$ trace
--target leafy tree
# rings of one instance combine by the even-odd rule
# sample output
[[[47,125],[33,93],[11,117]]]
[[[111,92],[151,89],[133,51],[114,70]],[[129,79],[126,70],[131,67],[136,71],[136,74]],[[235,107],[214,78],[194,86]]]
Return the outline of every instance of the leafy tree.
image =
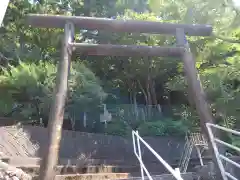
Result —
[[[44,109],[47,109],[53,88],[55,64],[59,59],[61,47],[61,38],[62,30],[56,29],[29,28],[25,23],[25,15],[29,13],[42,13],[91,16],[127,19],[145,20],[167,22],[212,24],[214,28],[214,36],[208,37],[188,37],[191,49],[196,59],[196,65],[200,74],[203,85],[207,93],[214,115],[220,117],[222,124],[226,120],[233,126],[238,127],[238,111],[237,107],[238,99],[238,79],[239,29],[239,8],[235,7],[232,1],[220,0],[216,1],[184,0],[168,1],[148,0],[131,1],[111,0],[89,1],[85,0],[75,1],[69,1],[65,0],[55,1],[36,0],[32,2],[25,0],[12,0],[9,5],[3,27],[0,28],[0,53],[2,72],[1,78],[8,76],[9,80],[2,80],[1,90],[6,94],[0,102],[2,114],[9,111],[15,101],[24,104],[23,109],[31,109],[29,103],[34,110],[37,103],[43,114],[47,114]],[[101,84],[105,91],[117,98],[116,103],[125,101],[123,97],[128,97],[127,103],[135,105],[145,104],[151,107],[157,104],[166,105],[173,109],[180,104],[176,112],[186,111],[194,117],[187,116],[189,121],[197,122],[193,108],[185,100],[177,102],[172,99],[186,99],[187,92],[181,60],[180,59],[160,58],[106,57],[83,57],[77,58],[75,54],[71,60],[85,59],[84,63],[90,68],[103,83]],[[69,115],[77,106],[87,112],[90,107],[105,99],[98,82],[94,83],[94,76],[79,67],[72,69],[72,74],[69,83],[70,87],[68,105]],[[141,34],[117,33],[85,31],[80,31],[76,35],[76,41],[83,41],[101,43],[149,45],[175,45],[175,37]],[[40,74],[37,70],[42,69],[45,79],[39,78]],[[28,85],[24,80],[28,78],[31,82],[28,90]],[[137,120],[136,108],[131,108]],[[20,71],[14,76],[14,67]],[[32,72],[22,67],[28,65]],[[37,76],[27,75],[37,73]],[[177,97],[172,96],[177,91]],[[31,93],[33,96],[23,95]],[[21,75],[22,79],[15,78]],[[24,101],[24,96],[29,100]],[[7,89],[11,89],[8,94]]]
[[[2,100],[3,104],[9,105],[5,109],[1,108],[3,114],[10,111],[14,104],[22,104],[24,105],[20,112],[18,112],[15,114],[18,118],[21,117],[26,119],[31,118],[39,120],[39,118],[48,118],[49,109],[55,84],[56,71],[56,67],[53,63],[39,62],[38,64],[21,62],[18,66],[14,67],[12,65],[9,69],[5,69],[0,77],[1,86],[0,88],[1,94],[3,98]],[[73,62],[69,79],[69,96],[66,107],[67,111],[71,111],[76,105],[80,110],[86,111],[97,106],[101,104],[105,97],[106,96],[94,74],[81,63],[74,63]]]

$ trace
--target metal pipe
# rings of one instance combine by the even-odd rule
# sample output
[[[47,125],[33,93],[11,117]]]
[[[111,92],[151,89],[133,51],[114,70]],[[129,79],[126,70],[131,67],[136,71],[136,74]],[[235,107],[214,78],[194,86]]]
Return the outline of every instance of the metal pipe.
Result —
[[[226,176],[233,180],[239,180],[239,179],[231,175],[230,173],[226,172],[226,174],[225,172]]]
[[[141,172],[142,180],[144,180],[144,171],[142,165],[143,163],[142,158],[142,156],[140,144],[138,131],[136,131],[137,137],[137,143],[138,149],[139,159],[141,163],[140,164]]]
[[[227,128],[214,124],[209,123],[209,126],[219,129],[224,131],[229,132],[233,134],[238,135],[240,136],[240,132],[238,131]]]
[[[219,157],[224,160],[237,167],[240,168],[240,164],[235,162],[228,158],[220,154]]]
[[[212,146],[212,148],[213,148],[217,163],[218,163],[218,165],[221,175],[223,179],[224,180],[228,180],[228,178],[227,178],[223,164],[219,156],[220,153],[219,152],[216,144],[214,140],[214,136],[211,128],[210,123],[206,123],[206,125],[208,133]]]
[[[222,145],[224,145],[239,152],[240,152],[240,148],[237,147],[223,141],[217,138],[214,138],[214,140],[218,143]]]

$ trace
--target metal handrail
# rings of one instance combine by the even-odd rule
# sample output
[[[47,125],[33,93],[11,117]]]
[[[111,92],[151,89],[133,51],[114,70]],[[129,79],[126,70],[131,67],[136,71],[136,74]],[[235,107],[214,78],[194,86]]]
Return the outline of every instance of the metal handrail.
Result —
[[[159,154],[147,143],[141,138],[138,132],[139,131],[132,131],[133,145],[134,150],[134,154],[135,154],[140,164],[141,172],[141,174],[142,180],[144,180],[144,173],[146,173],[146,174],[149,179],[149,180],[153,180],[149,172],[145,166],[142,160],[141,150],[140,145],[140,140],[148,149],[163,165],[177,180],[183,180],[180,173],[179,168],[177,168],[174,170]],[[136,141],[137,139],[137,149],[136,146]],[[138,153],[137,151],[138,149]],[[135,138],[136,136],[136,139]]]
[[[222,160],[231,164],[238,168],[240,168],[240,164],[236,162],[233,161],[227,157],[222,154],[219,153],[217,144],[220,144],[232,149],[236,150],[236,151],[240,152],[240,148],[226,142],[224,142],[224,141],[214,137],[214,132],[213,134],[212,128],[218,129],[223,131],[231,133],[235,135],[239,135],[240,137],[240,132],[238,131],[227,128],[217,125],[209,123],[206,124],[208,132],[210,138],[216,158],[218,164],[223,180],[234,179],[232,180],[237,180],[239,179],[233,176],[233,175],[226,171],[224,166]]]

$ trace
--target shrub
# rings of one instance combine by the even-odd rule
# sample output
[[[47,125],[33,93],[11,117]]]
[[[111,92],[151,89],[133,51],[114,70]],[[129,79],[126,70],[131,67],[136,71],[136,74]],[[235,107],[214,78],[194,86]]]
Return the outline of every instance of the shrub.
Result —
[[[185,133],[189,128],[183,121],[179,120],[167,119],[162,119],[164,120],[152,121],[143,123],[139,126],[138,130],[141,136],[172,136],[185,135]]]

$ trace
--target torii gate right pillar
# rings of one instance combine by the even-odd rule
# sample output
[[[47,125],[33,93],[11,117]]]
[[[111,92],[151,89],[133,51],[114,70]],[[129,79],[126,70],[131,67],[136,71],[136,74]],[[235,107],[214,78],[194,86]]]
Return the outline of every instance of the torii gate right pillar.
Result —
[[[188,87],[188,95],[192,95],[189,99],[193,98],[196,109],[198,114],[200,118],[200,124],[201,130],[204,135],[206,135],[209,146],[209,149],[213,157],[214,164],[217,166],[218,164],[215,156],[214,155],[214,151],[211,145],[210,139],[208,133],[206,123],[214,123],[214,121],[211,113],[210,110],[209,104],[207,103],[206,96],[203,89],[198,73],[196,68],[195,61],[191,52],[185,33],[183,29],[177,29],[176,31],[176,35],[177,45],[181,47],[184,47],[184,51],[182,55],[183,62],[184,66],[185,76],[187,81]],[[217,179],[221,179],[223,178],[219,175],[221,174],[219,170],[219,168],[215,168],[216,174],[218,176]]]
[[[202,132],[206,135],[208,134],[207,132],[206,123],[213,123],[213,119],[212,115],[210,111],[210,108],[207,102],[206,97],[206,96],[202,87],[200,79],[195,65],[195,61],[192,54],[188,43],[186,37],[185,33],[183,29],[177,29],[176,34],[176,38],[178,46],[184,47],[184,51],[182,56],[184,67],[185,75],[188,85],[189,93],[192,97],[194,101],[198,114],[200,118],[200,124]]]

